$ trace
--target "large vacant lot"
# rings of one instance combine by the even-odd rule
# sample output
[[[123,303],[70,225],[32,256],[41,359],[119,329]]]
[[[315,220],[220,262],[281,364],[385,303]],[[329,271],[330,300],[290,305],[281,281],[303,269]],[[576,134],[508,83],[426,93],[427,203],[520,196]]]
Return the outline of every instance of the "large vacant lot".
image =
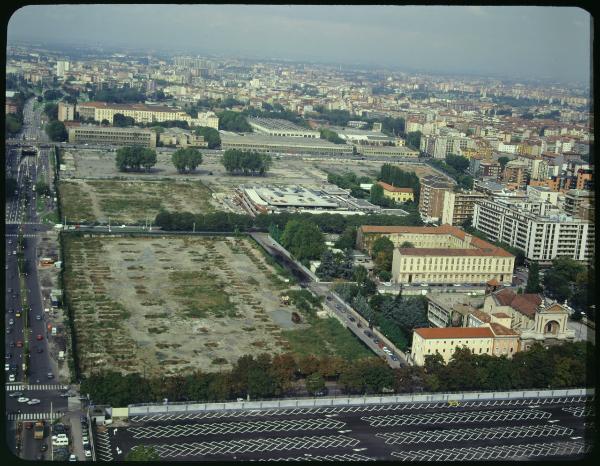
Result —
[[[266,260],[258,246],[250,239],[243,237],[98,237],[67,235],[65,242],[65,283],[67,302],[74,314],[80,368],[85,376],[96,370],[107,369],[165,375],[189,370],[218,371],[231,366],[241,355],[265,352],[274,354],[288,350],[299,354],[309,352],[308,344],[316,345],[317,352],[351,358],[370,355],[350,333],[333,319],[315,321],[311,318],[300,324],[291,323],[291,314],[295,307],[280,304],[280,296],[289,290],[290,286]]]
[[[177,181],[173,180],[153,181],[89,180],[72,179],[67,181],[61,181],[59,187],[63,217],[66,216],[68,221],[103,222],[108,222],[109,218],[112,223],[132,223],[143,224],[146,218],[153,220],[161,209],[199,213],[211,212],[214,208],[211,203],[211,191],[198,180],[188,181]]]

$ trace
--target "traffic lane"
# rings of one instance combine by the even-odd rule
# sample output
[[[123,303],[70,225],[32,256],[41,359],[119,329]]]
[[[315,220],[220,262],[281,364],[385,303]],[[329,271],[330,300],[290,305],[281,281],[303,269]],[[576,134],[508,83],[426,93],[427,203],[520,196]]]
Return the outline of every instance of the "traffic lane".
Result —
[[[40,399],[40,404],[30,405],[26,402],[20,403],[17,397],[7,397],[11,392],[7,392],[6,403],[6,411],[8,412],[15,413],[21,411],[21,414],[46,413],[50,413],[51,409],[54,412],[66,412],[68,405],[68,399],[60,396],[61,391],[49,390],[19,390],[23,393],[23,397],[31,399]]]
[[[408,410],[386,409],[380,405],[375,407],[384,409],[374,411],[368,407],[358,406],[341,408],[354,408],[354,412],[342,412],[334,408],[306,414],[249,416],[242,418],[207,418],[202,420],[153,422],[149,423],[131,423],[129,428],[109,429],[113,447],[120,447],[123,456],[134,446],[139,444],[159,446],[198,443],[198,435],[202,436],[202,443],[221,442],[225,444],[234,440],[253,439],[255,444],[260,439],[280,439],[312,436],[343,435],[358,440],[356,447],[366,448],[365,455],[378,459],[390,458],[390,453],[399,448],[385,442],[385,435],[409,431],[417,439],[434,431],[438,432],[453,429],[464,429],[481,430],[485,428],[497,428],[521,426],[525,428],[537,425],[547,426],[550,420],[570,420],[572,424],[583,423],[561,409],[565,406],[538,409],[521,406],[506,407],[452,408]],[[253,459],[259,456],[283,457],[288,455],[283,451],[260,452],[213,455],[191,455],[177,456],[177,459]],[[498,443],[497,439],[484,439],[478,440],[467,440],[460,446],[481,446]],[[311,454],[336,454],[348,450],[308,448]],[[416,442],[410,445],[410,449],[433,448],[441,446],[432,440],[429,444]],[[524,443],[522,438],[502,440],[504,444]],[[320,430],[300,427],[322,422]],[[416,423],[428,414],[430,422]],[[462,422],[466,419],[475,419],[479,416],[483,421]],[[391,425],[380,424],[392,420]],[[183,451],[191,448],[181,446]]]

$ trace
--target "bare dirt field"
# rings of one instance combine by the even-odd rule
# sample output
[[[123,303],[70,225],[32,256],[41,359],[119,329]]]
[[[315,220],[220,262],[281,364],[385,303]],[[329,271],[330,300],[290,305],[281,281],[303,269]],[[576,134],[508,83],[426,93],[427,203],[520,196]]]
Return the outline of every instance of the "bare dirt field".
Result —
[[[74,312],[80,369],[85,376],[97,370],[109,369],[165,375],[199,369],[210,372],[230,367],[241,355],[265,352],[275,354],[288,350],[298,353],[306,352],[304,336],[328,342],[317,352],[345,357],[367,356],[369,352],[362,348],[353,335],[333,319],[320,319],[318,324],[312,326],[313,319],[304,318],[305,323],[293,324],[290,316],[296,307],[281,305],[280,296],[290,291],[290,286],[266,260],[256,244],[244,237],[98,237],[69,235],[65,240],[65,288],[67,292],[67,304]]]
[[[174,180],[156,181],[147,180],[139,181],[70,179],[59,183],[62,210],[62,214],[70,221],[107,223],[110,217],[112,223],[143,224],[148,217],[152,222],[161,209],[184,212],[203,213],[214,211],[213,203],[210,190],[197,180],[191,181],[178,181]]]

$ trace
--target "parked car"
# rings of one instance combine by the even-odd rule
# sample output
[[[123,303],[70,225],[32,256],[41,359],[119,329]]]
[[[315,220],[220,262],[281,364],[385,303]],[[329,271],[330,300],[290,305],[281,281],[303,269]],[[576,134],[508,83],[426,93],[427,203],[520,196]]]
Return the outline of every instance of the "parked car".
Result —
[[[363,333],[369,338],[370,338],[374,335],[368,330],[364,330]]]
[[[27,422],[25,423],[25,427],[27,430],[31,430],[33,427],[33,422]]]
[[[354,317],[350,316],[349,319],[351,322],[355,322],[356,320]]]
[[[86,458],[88,458],[92,456],[91,451],[86,449],[85,451],[84,449],[84,454]]]
[[[77,456],[75,454],[71,454],[69,458],[69,461],[72,462],[78,461]]]

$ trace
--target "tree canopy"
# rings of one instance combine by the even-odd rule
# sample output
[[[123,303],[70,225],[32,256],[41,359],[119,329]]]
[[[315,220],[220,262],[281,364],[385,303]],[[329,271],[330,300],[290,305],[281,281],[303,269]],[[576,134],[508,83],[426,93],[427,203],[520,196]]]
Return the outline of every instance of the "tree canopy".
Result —
[[[546,271],[543,279],[544,289],[549,296],[561,302],[567,300],[571,300],[574,294],[574,290],[576,282],[579,277],[581,283],[585,284],[586,280],[582,276],[586,274],[586,268],[581,263],[570,258],[564,257],[558,257],[552,261],[552,266]]]
[[[113,117],[113,126],[118,127],[129,127],[135,125],[135,121],[133,117],[122,115],[124,114],[116,113]]]
[[[302,220],[290,220],[286,225],[283,233],[281,237],[281,244],[298,260],[302,262],[319,259],[324,252],[326,248],[323,234],[317,225],[311,222]]]
[[[157,158],[156,151],[139,146],[132,146],[130,147],[122,147],[117,150],[116,157],[116,166],[121,171],[133,170],[138,171],[143,167],[144,169],[148,170],[156,164]]]
[[[231,111],[224,111],[216,115],[219,117],[219,125],[220,129],[228,131],[237,132],[252,132],[253,130],[246,119],[245,115],[239,112]]]
[[[273,162],[269,154],[247,151],[243,151],[235,149],[229,149],[224,152],[221,161],[227,172],[231,174],[241,174],[245,176],[252,175],[265,175]]]
[[[66,141],[68,137],[68,134],[64,124],[57,120],[55,120],[48,123],[45,128],[46,133],[52,141],[59,142]]]
[[[174,165],[180,173],[187,171],[194,171],[202,162],[202,155],[197,149],[193,148],[182,148],[175,151],[172,155],[172,161]]]
[[[207,143],[209,149],[215,149],[221,147],[221,141],[219,133],[216,129],[208,127],[196,127],[194,130],[195,134],[202,136]]]
[[[320,138],[326,140],[335,144],[345,144],[345,140],[339,137],[339,135],[334,131],[325,128],[321,128],[320,131]]]

